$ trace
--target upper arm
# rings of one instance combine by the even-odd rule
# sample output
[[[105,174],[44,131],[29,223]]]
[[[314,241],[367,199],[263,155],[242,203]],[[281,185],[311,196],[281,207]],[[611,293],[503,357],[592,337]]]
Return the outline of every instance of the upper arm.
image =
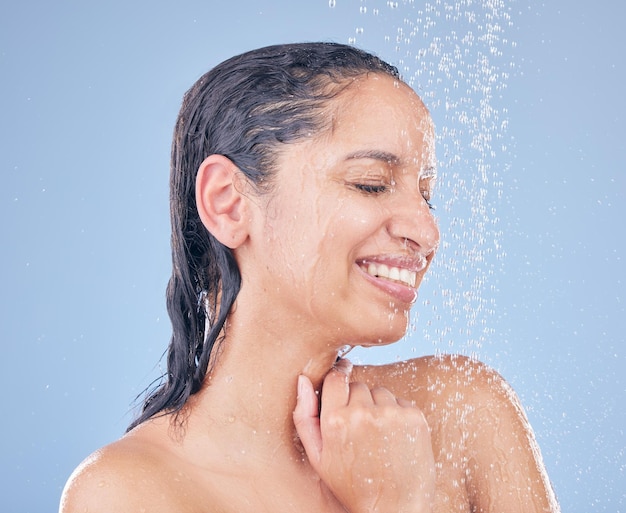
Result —
[[[515,393],[505,380],[494,371],[474,361],[474,378],[468,385],[468,389],[465,393],[469,406],[466,420],[467,436],[466,444],[467,470],[467,490],[474,512],[559,512],[559,507],[548,479],[539,448],[530,425]]]

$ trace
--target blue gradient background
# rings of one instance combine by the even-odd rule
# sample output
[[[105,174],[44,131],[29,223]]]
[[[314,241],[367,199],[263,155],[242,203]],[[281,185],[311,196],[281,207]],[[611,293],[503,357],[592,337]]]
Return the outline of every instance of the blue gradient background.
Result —
[[[338,0],[332,9],[327,1],[152,2],[24,1],[0,5],[0,234],[2,241],[0,332],[3,402],[0,444],[2,510],[10,513],[55,511],[63,484],[72,470],[87,454],[121,435],[131,418],[134,398],[160,374],[159,360],[170,336],[163,295],[169,273],[168,164],[171,131],[183,93],[197,77],[223,59],[252,48],[280,42],[314,40],[351,41],[397,64],[400,54],[393,43],[405,19],[415,19],[418,2]],[[451,243],[421,294],[417,324],[408,340],[371,354],[356,353],[355,359],[379,361],[449,350],[473,354],[494,366],[513,384],[528,412],[564,512],[626,511],[624,336],[624,222],[626,215],[624,62],[624,3],[571,1],[506,3],[511,23],[505,27],[500,69],[509,68],[508,84],[494,99],[509,124],[501,142],[508,147],[490,160],[490,173],[500,177],[487,186],[489,217],[500,246],[480,263],[454,253],[455,220],[463,217],[473,189],[460,190],[468,197],[439,210],[443,234]],[[478,317],[486,331],[477,337],[464,334],[463,301],[447,310],[437,306],[439,280],[465,287],[463,273],[453,268],[466,265],[471,273],[486,273],[479,300],[489,306]],[[450,174],[440,190],[441,205],[455,188]],[[447,124],[446,111],[433,105],[433,116],[439,128]],[[441,17],[436,28],[444,34],[452,27]],[[472,158],[465,158],[465,173],[472,176]]]

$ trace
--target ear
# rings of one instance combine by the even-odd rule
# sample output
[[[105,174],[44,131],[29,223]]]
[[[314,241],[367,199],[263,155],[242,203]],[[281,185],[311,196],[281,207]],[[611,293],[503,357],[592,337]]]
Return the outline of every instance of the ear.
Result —
[[[211,155],[204,160],[199,168],[196,179],[196,203],[199,215],[205,228],[223,244],[232,249],[239,247],[246,239],[248,235],[247,197],[241,192],[242,178],[240,171],[231,160],[221,155]]]

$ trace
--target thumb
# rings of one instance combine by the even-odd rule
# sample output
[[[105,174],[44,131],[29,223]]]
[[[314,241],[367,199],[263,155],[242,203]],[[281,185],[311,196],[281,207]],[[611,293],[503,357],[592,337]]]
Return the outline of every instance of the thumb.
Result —
[[[296,429],[310,462],[315,466],[318,464],[321,458],[322,444],[320,425],[318,399],[310,379],[303,375],[298,376],[298,386],[297,403],[293,414],[293,418]]]

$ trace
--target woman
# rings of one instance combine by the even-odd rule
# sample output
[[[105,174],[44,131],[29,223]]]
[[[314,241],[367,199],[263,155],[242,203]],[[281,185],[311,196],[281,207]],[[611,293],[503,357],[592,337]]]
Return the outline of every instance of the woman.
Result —
[[[203,76],[187,93],[175,129],[172,157],[171,196],[173,271],[166,298],[173,327],[165,382],[147,398],[142,413],[124,437],[90,456],[69,479],[60,511],[233,512],[301,512],[554,511],[558,510],[530,429],[514,394],[497,374],[477,362],[461,357],[429,357],[378,367],[357,367],[338,357],[345,346],[388,344],[403,337],[419,285],[437,250],[439,235],[431,210],[430,195],[435,177],[434,132],[430,115],[417,95],[399,78],[397,69],[360,50],[339,44],[313,43],[268,47],[231,58]]]

